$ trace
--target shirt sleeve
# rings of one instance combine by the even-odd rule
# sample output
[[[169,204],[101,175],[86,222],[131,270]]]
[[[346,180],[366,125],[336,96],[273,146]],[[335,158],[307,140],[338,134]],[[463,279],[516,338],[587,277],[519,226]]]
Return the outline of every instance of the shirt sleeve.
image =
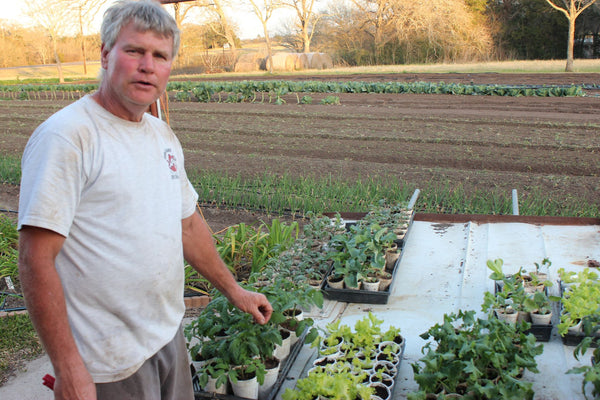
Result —
[[[81,194],[83,184],[82,161],[81,149],[76,146],[62,135],[43,124],[34,133],[26,146],[22,159],[21,165],[22,173],[19,206],[19,213],[18,230],[24,225],[40,227],[54,231],[66,237],[68,235]]]

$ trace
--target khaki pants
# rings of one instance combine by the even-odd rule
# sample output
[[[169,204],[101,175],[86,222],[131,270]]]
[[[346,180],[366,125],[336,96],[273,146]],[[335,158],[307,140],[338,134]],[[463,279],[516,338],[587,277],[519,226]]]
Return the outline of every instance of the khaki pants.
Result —
[[[173,340],[162,348],[159,352],[145,362],[139,370],[131,376],[123,380],[115,382],[96,384],[97,400],[194,400],[194,395],[191,374],[185,341],[181,327]]]

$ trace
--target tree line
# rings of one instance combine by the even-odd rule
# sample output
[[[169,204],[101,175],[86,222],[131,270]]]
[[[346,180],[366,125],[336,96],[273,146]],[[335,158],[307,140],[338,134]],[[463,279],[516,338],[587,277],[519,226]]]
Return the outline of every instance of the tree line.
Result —
[[[271,57],[273,44],[280,44],[295,52],[327,52],[338,65],[371,65],[528,59],[567,59],[567,71],[574,57],[598,57],[600,52],[600,9],[595,0],[430,0],[426,1],[402,0],[197,0],[191,1],[161,0],[172,12],[182,31],[182,50],[179,63],[192,59],[189,52],[200,52],[225,46],[234,55],[243,45],[238,36],[239,27],[231,19],[232,10],[244,7],[252,11],[263,27],[262,42]],[[92,23],[108,0],[28,0],[27,12],[36,25],[26,26],[0,19],[0,67],[43,64],[98,59],[100,39]],[[266,28],[275,10],[283,7],[293,10],[294,17],[273,32]],[[584,45],[591,40],[597,47],[585,53]]]

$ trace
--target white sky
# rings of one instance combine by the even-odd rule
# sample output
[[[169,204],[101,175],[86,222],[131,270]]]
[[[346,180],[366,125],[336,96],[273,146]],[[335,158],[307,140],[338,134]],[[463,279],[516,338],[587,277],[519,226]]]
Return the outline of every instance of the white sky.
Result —
[[[264,37],[263,30],[259,20],[249,8],[246,10],[237,10],[233,16],[239,27],[239,34],[241,39],[252,39],[258,36]],[[15,21],[28,26],[31,22],[24,14],[26,7],[26,0],[0,0],[0,18]],[[276,33],[281,29],[283,23],[292,15],[291,10],[276,10],[273,17],[269,21],[268,27],[270,36]],[[186,19],[186,21],[193,22],[193,19]],[[113,0],[109,0],[109,4],[113,2]],[[169,10],[172,6],[166,6]],[[97,25],[99,30],[100,21]]]

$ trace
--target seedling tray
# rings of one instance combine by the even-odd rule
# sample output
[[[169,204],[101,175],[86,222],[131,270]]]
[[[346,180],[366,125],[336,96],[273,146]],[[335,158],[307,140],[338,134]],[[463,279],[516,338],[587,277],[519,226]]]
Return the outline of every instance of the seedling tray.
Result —
[[[273,400],[277,394],[290,369],[304,344],[304,342],[308,333],[308,328],[298,339],[295,344],[291,347],[290,352],[281,366],[279,372],[278,377],[273,387],[268,396],[265,400]],[[194,396],[195,400],[217,399],[224,400],[241,400],[245,398],[229,394],[219,394],[211,392],[207,392],[203,391],[198,382],[198,378],[194,376],[195,372],[191,365],[193,378],[192,380],[194,391]]]
[[[399,378],[400,370],[405,350],[406,342],[406,337],[402,337],[404,338],[399,356],[399,361],[396,367],[397,369],[396,375],[393,378],[394,383],[391,390],[390,399],[394,399],[396,398],[395,393],[395,389],[400,385],[396,383]]]
[[[567,332],[568,333],[561,337],[564,345],[571,346],[576,346],[587,336],[583,332],[579,333],[575,333]],[[559,281],[561,299],[563,295],[565,289],[565,285],[563,281]],[[594,348],[598,346],[598,340],[593,340],[589,346]],[[559,317],[563,310],[563,306],[560,302],[560,310]]]
[[[335,300],[343,302],[354,303],[379,304],[387,304],[390,294],[390,292],[395,280],[396,272],[402,256],[401,254],[396,262],[392,271],[392,281],[389,287],[384,291],[370,291],[359,289],[338,289],[330,287],[327,281],[327,277],[332,274],[333,264],[328,270],[321,284],[321,289],[325,296],[330,300]]]
[[[540,324],[532,324],[530,329],[525,332],[533,334],[538,342],[548,342],[550,339],[553,326],[552,324],[538,325]]]
[[[587,336],[582,333],[583,334],[576,334],[568,333],[564,336],[562,336],[562,340],[564,345],[571,346],[576,346]],[[598,346],[597,342],[599,341],[595,340],[591,342],[590,347],[594,348]]]
[[[525,333],[529,334],[529,333],[533,334],[538,342],[548,342],[550,339],[553,327],[553,323],[547,324],[535,324],[531,323],[530,329],[526,330]],[[494,288],[495,286],[495,293],[501,290],[499,281],[495,281]],[[545,289],[546,293],[547,295],[547,289]]]
[[[389,299],[390,293],[395,281],[396,271],[401,261],[404,251],[404,245],[408,237],[414,216],[414,211],[408,220],[408,227],[403,239],[397,243],[401,253],[396,262],[392,271],[392,281],[388,288],[384,291],[368,291],[360,289],[338,289],[330,287],[327,281],[327,277],[332,274],[333,265],[330,266],[321,283],[321,289],[327,299],[351,303],[380,304],[387,304]],[[354,223],[364,217],[367,213],[361,213],[343,212],[338,214],[344,220],[346,225]],[[327,216],[333,217],[338,213],[323,213]]]

